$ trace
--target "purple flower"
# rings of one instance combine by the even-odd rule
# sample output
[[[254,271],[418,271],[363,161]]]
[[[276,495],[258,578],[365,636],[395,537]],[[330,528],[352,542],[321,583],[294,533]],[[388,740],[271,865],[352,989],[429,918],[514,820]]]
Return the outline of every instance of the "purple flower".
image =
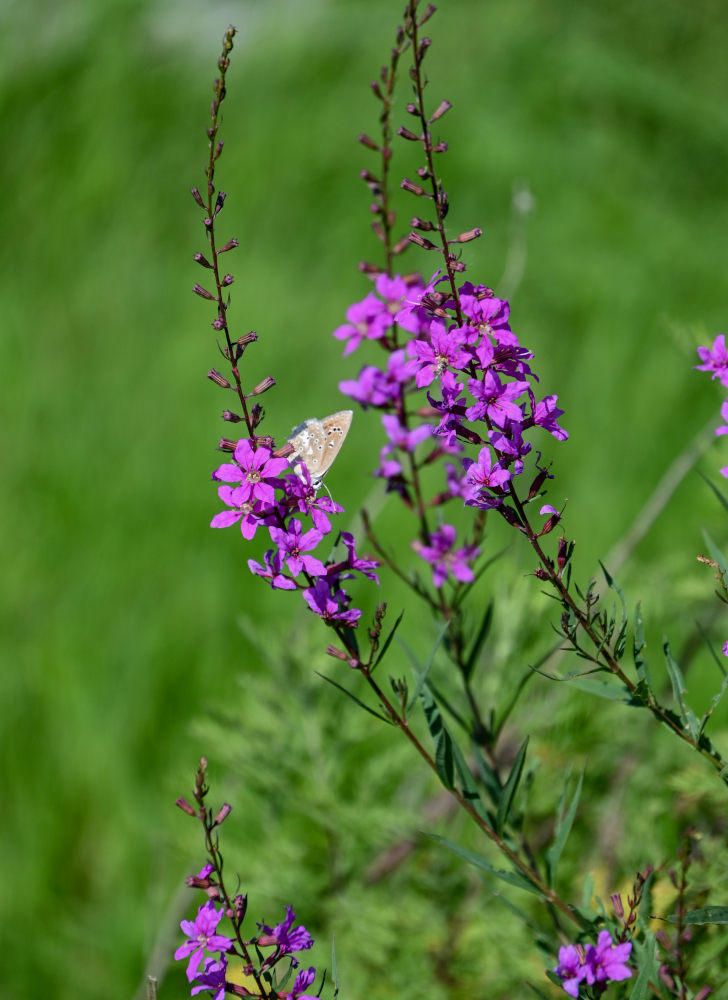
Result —
[[[456,534],[456,529],[452,526],[446,524],[431,534],[431,545],[427,546],[422,544],[419,540],[413,541],[412,546],[418,554],[434,567],[433,578],[433,585],[438,588],[443,585],[449,573],[456,579],[462,582],[473,582],[474,574],[468,563],[473,561],[479,553],[479,549],[474,546],[466,546],[458,549],[454,549]]]
[[[553,971],[564,980],[563,985],[565,992],[574,998],[578,997],[580,983],[590,972],[582,962],[583,954],[573,944],[559,948],[559,962]],[[594,982],[592,977],[589,982]]]
[[[557,421],[559,416],[563,415],[564,411],[556,407],[557,395],[549,395],[535,405],[533,416],[533,421],[535,425],[542,427],[550,433],[558,440],[562,441],[568,439],[568,433],[558,425]]]
[[[458,328],[448,333],[442,320],[435,320],[430,325],[430,341],[417,340],[411,341],[407,348],[416,356],[419,368],[416,375],[416,384],[418,389],[431,384],[435,377],[441,376],[449,366],[456,369],[463,369],[471,359],[470,353],[462,349],[463,331]]]
[[[728,657],[728,639],[724,644],[722,648],[722,655]]]
[[[273,550],[267,550],[264,556],[264,564],[261,564],[252,559],[248,559],[248,567],[253,574],[269,580],[273,589],[280,589],[293,590],[297,589],[296,584],[294,580],[280,573],[280,566],[276,563]]]
[[[273,928],[263,924],[257,924],[264,933],[258,937],[258,945],[265,946],[274,945],[278,948],[281,955],[290,954],[309,949],[313,946],[314,940],[303,925],[292,927],[295,918],[295,914],[291,906],[286,906],[286,918]],[[291,961],[294,968],[298,966],[298,962],[294,957]]]
[[[272,458],[270,450],[261,446],[254,450],[249,440],[241,439],[236,446],[234,454],[236,464],[224,463],[212,475],[213,480],[242,483],[235,495],[235,507],[241,507],[243,503],[256,499],[268,504],[273,504],[275,499],[274,488],[277,484],[276,477],[288,466],[288,459]]]
[[[322,495],[318,495],[311,481],[310,473],[304,463],[301,467],[301,475],[293,474],[283,477],[283,486],[290,509],[296,509],[303,514],[310,513],[314,526],[322,535],[328,534],[333,530],[327,514],[342,513],[345,509],[328,497]]]
[[[697,370],[712,372],[711,379],[718,378],[724,386],[728,387],[728,352],[726,348],[724,335],[719,335],[714,341],[712,349],[704,347],[698,347],[697,352],[703,364],[693,367]]]
[[[461,306],[468,319],[486,335],[492,336],[500,346],[510,346],[518,343],[517,339],[510,329],[509,322],[509,302],[495,297],[492,291],[484,286],[474,286],[469,282],[465,282],[459,291]]]
[[[625,964],[629,957],[632,949],[632,942],[625,942],[617,945],[613,944],[609,931],[604,930],[599,933],[597,946],[589,945],[586,950],[586,963],[591,968],[595,982],[618,981],[631,977],[631,971]]]
[[[211,958],[206,959],[203,973],[197,973],[195,977],[200,985],[194,986],[191,991],[192,997],[207,989],[213,993],[211,1000],[223,1000],[225,993],[227,966],[227,961],[222,953],[219,961]]]
[[[199,908],[197,916],[194,921],[182,920],[180,926],[189,939],[173,954],[176,961],[191,955],[187,970],[187,976],[190,983],[196,976],[197,970],[204,956],[204,950],[225,952],[232,948],[233,942],[230,938],[214,933],[223,915],[223,910],[216,911],[214,903],[210,900]]]
[[[468,389],[477,402],[466,410],[467,419],[472,421],[488,419],[498,427],[503,427],[507,420],[521,421],[523,417],[521,408],[513,402],[529,388],[529,384],[521,380],[503,384],[497,374],[490,370],[486,370],[483,381],[476,379],[468,379]]]
[[[362,614],[361,610],[355,609],[345,610],[349,599],[345,591],[338,589],[332,589],[332,582],[325,578],[319,578],[313,587],[308,588],[303,591],[303,596],[312,611],[320,617],[327,624],[339,622],[354,626]]]
[[[560,947],[558,964],[553,971],[564,980],[563,987],[566,993],[575,998],[579,995],[579,984],[584,980],[588,986],[597,983],[605,984],[610,981],[621,981],[631,976],[631,971],[625,964],[632,950],[632,943],[628,941],[614,946],[610,933],[604,930],[599,933],[597,945],[588,945],[585,952],[581,945]]]
[[[266,508],[260,503],[244,499],[247,490],[243,487],[231,487],[227,485],[221,485],[218,489],[218,497],[232,509],[221,512],[214,516],[211,522],[211,528],[227,528],[240,520],[242,536],[248,540],[253,538],[258,527],[262,522],[262,518],[270,512],[270,508]]]
[[[392,321],[391,315],[388,314],[380,301],[373,293],[369,293],[363,300],[350,306],[346,312],[347,323],[339,327],[333,332],[333,336],[337,339],[348,341],[344,351],[344,356],[353,352],[360,344],[363,339],[377,339],[381,337],[387,327]]]
[[[364,406],[384,407],[396,402],[400,395],[402,385],[413,378],[419,364],[415,359],[407,360],[404,348],[391,353],[388,360],[386,372],[372,366],[365,367],[357,380],[342,381],[339,385],[340,391],[359,402]]]
[[[408,430],[401,425],[397,417],[392,414],[384,414],[382,418],[382,423],[390,443],[387,450],[391,451],[396,448],[409,453],[414,452],[417,445],[431,436],[433,428],[428,424],[421,425],[413,430]]]
[[[463,459],[463,465],[467,472],[467,480],[470,485],[470,491],[466,504],[478,506],[485,489],[503,494],[502,486],[511,478],[510,472],[502,467],[498,461],[492,463],[490,448],[485,446],[479,453],[477,461]],[[492,506],[489,502],[486,506]]]
[[[375,560],[369,560],[358,557],[355,550],[355,538],[353,534],[348,532],[342,531],[340,537],[348,551],[348,556],[345,567],[361,572],[366,577],[374,581],[378,584],[379,581],[374,569],[379,566],[379,562]]]
[[[319,576],[326,573],[326,568],[320,560],[305,553],[316,547],[323,537],[322,533],[313,528],[303,534],[300,521],[293,517],[289,522],[287,530],[273,527],[269,529],[272,541],[277,545],[279,550],[274,559],[274,566],[281,567],[284,562],[292,575],[296,577],[304,570],[312,576]]]
[[[302,991],[312,984],[315,978],[316,972],[315,967],[310,967],[309,969],[300,971],[297,976],[292,991],[289,995],[292,1000],[317,1000],[319,998],[307,995]]]

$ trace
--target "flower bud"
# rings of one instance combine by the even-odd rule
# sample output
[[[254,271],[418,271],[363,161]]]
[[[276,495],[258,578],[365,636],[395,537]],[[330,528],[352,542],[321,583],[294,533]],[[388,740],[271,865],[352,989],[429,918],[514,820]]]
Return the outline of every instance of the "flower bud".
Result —
[[[222,419],[228,422],[234,423],[241,422],[243,418],[239,415],[229,410],[224,410],[222,414]]]
[[[208,268],[212,268],[212,266],[206,258],[199,252],[194,254],[193,259],[202,266]]]
[[[370,149],[378,152],[380,148],[375,141],[365,134],[360,134],[357,138],[358,142]]]
[[[222,824],[232,810],[232,806],[226,803],[225,802],[215,817],[214,822],[215,826]]]
[[[416,216],[411,219],[410,224],[412,228],[421,230],[422,231],[431,231],[436,229],[436,225],[427,220],[424,220]]]
[[[222,287],[225,287],[233,283],[234,279],[232,275],[226,274],[223,279],[221,283]]]
[[[420,141],[420,137],[414,133],[407,129],[402,126],[397,129],[397,134],[403,138],[410,141]]]
[[[207,378],[217,385],[222,388],[228,389],[232,388],[227,379],[219,372],[212,368],[207,374]]]
[[[239,241],[234,238],[229,241],[221,248],[218,250],[218,254],[228,251],[239,246]]]
[[[193,288],[194,293],[205,299],[210,300],[214,300],[215,296],[200,285],[196,283]]]
[[[430,250],[436,248],[436,244],[418,234],[418,233],[414,231],[409,234],[409,241],[422,248]]]
[[[197,187],[194,187],[190,192],[196,202],[201,208],[205,209],[206,206],[203,200]]]
[[[266,392],[276,384],[276,380],[271,376],[266,376],[266,378],[252,389],[246,396],[246,398],[253,396],[260,395]]]
[[[428,120],[430,124],[434,122],[443,116],[452,106],[451,101],[443,100],[435,111]]]
[[[236,446],[236,442],[229,439],[221,438],[218,443],[217,449],[221,451],[227,452],[234,453]]]
[[[227,196],[225,192],[220,191],[217,196],[216,202],[213,214],[213,218],[217,216],[221,210],[224,204],[225,200]]]
[[[178,798],[175,804],[185,812],[189,815],[195,817],[197,814],[194,808],[183,798]]]
[[[431,197],[425,190],[425,189],[406,178],[405,178],[400,182],[400,187],[418,196],[424,196]]]
[[[462,233],[454,239],[449,241],[451,243],[465,243],[478,238],[482,235],[482,229],[477,227],[469,231]]]

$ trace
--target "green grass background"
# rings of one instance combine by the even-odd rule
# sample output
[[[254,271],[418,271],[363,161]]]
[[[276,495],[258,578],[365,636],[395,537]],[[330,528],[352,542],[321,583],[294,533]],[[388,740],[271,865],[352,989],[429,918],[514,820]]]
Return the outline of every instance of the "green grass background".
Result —
[[[206,527],[218,504],[210,481],[224,398],[203,376],[218,361],[208,307],[189,292],[201,273],[190,258],[205,246],[199,211],[186,192],[203,181],[209,100],[222,31],[230,20],[239,28],[229,80],[218,181],[229,194],[221,227],[242,244],[230,259],[235,333],[258,329],[261,341],[246,354],[251,383],[271,372],[279,386],[265,397],[268,431],[282,438],[301,419],[340,408],[337,381],[353,376],[364,357],[344,360],[329,333],[368,288],[355,264],[376,254],[359,169],[374,162],[354,137],[375,130],[378,109],[367,88],[387,56],[402,2],[326,0],[210,3],[73,1],[5,6],[0,15],[3,369],[2,418],[2,754],[4,887],[0,919],[6,955],[0,978],[7,996],[134,996],[147,969],[162,977],[189,899],[176,888],[201,861],[196,829],[172,805],[190,787],[197,758],[207,752],[216,796],[233,801],[228,868],[240,870],[253,915],[274,924],[290,901],[320,941],[316,964],[327,965],[332,931],[348,996],[513,996],[542,975],[530,939],[486,885],[426,843],[384,883],[361,878],[383,847],[424,827],[470,843],[473,834],[456,818],[423,819],[423,802],[438,794],[390,733],[377,731],[314,676],[327,638],[288,595],[274,595],[247,574],[248,551],[238,535]],[[635,517],[670,463],[718,413],[720,392],[693,371],[695,348],[726,328],[727,13],[711,0],[680,3],[444,0],[430,26],[430,100],[455,104],[440,126],[452,152],[440,161],[450,196],[452,233],[480,224],[485,237],[466,248],[470,278],[497,286],[508,256],[513,184],[527,182],[537,205],[528,222],[526,272],[511,297],[514,330],[532,350],[544,392],[558,392],[570,443],[543,442],[556,474],[549,500],[569,499],[565,530],[577,540],[577,576],[585,581]],[[708,808],[713,780],[651,725],[539,679],[513,739],[531,732],[547,775],[588,754],[590,780],[601,795],[581,816],[574,862],[601,870],[603,894],[628,884],[633,868],[672,856],[680,824]],[[715,501],[693,470],[621,572],[631,603],[643,598],[654,657],[666,628],[678,650],[689,641],[694,618],[710,621],[712,578],[694,559],[704,526],[722,544],[726,533]],[[484,580],[500,611],[483,694],[495,698],[552,640],[532,622],[554,610],[523,575],[531,562],[516,543],[511,569]],[[352,514],[374,488],[367,476],[379,450],[377,416],[359,414],[329,485]],[[718,677],[704,653],[689,678],[703,709]],[[414,607],[402,635],[422,655],[433,638]],[[161,984],[161,997],[184,996],[187,983],[177,969]],[[545,824],[554,798],[547,784],[530,804]],[[727,460],[716,445],[698,466],[712,477]],[[393,534],[410,531],[393,504],[383,508]],[[397,610],[407,598],[385,575],[383,593]],[[604,827],[617,813],[623,826],[605,848]],[[431,261],[411,253],[406,266],[429,269]],[[401,225],[418,207],[402,199]],[[388,669],[408,671],[400,650]]]

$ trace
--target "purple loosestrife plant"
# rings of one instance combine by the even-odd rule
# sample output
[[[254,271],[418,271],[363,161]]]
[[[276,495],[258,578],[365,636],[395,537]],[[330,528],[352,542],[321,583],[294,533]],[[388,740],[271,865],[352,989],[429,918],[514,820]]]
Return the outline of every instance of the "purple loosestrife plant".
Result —
[[[208,899],[199,907],[196,919],[181,921],[181,928],[188,939],[175,951],[175,960],[189,959],[187,974],[193,996],[203,992],[210,992],[214,1000],[220,1000],[226,993],[263,1000],[285,997],[294,1000],[310,1000],[303,991],[315,981],[317,971],[312,967],[297,974],[291,993],[284,989],[292,973],[299,965],[297,954],[311,949],[315,941],[303,925],[292,926],[296,916],[291,906],[287,906],[285,918],[273,928],[258,922],[259,933],[248,939],[242,931],[247,912],[247,896],[229,894],[223,875],[223,859],[219,845],[219,830],[232,808],[226,804],[215,814],[205,802],[209,789],[206,782],[207,761],[203,758],[197,771],[194,792],[195,808],[182,797],[176,803],[185,813],[198,819],[203,828],[208,860],[198,875],[187,879],[188,887],[204,891]],[[233,962],[237,971],[248,977],[248,985],[242,986],[233,982],[230,973]],[[224,920],[230,929],[230,936],[217,933],[218,925]],[[272,949],[267,956],[262,949]]]
[[[533,356],[512,329],[509,302],[484,282],[465,281],[461,247],[482,234],[478,227],[451,237],[445,223],[451,204],[435,164],[448,146],[432,133],[452,105],[443,99],[430,113],[426,108],[424,62],[431,42],[421,31],[436,9],[409,0],[388,64],[371,87],[380,105],[381,139],[359,136],[362,144],[379,155],[379,168],[361,173],[373,196],[374,231],[382,246],[382,262],[361,265],[374,284],[334,333],[347,357],[364,350],[379,353],[380,364],[368,364],[339,387],[366,410],[379,410],[385,437],[375,474],[412,514],[412,530],[403,548],[428,568],[425,581],[405,568],[401,553],[389,554],[365,513],[366,532],[380,560],[360,556],[353,534],[341,531],[339,552],[323,561],[320,549],[342,508],[316,491],[321,476],[301,462],[286,472],[295,449],[259,432],[264,412],[255,399],[276,385],[271,376],[249,389],[241,374],[243,354],[258,338],[252,331],[234,340],[228,326],[228,289],[234,279],[220,267],[220,256],[239,245],[232,239],[218,249],[217,221],[227,196],[214,190],[214,170],[223,148],[216,135],[234,29],[226,32],[212,108],[206,196],[192,192],[203,211],[210,256],[194,255],[198,263],[212,272],[213,291],[196,284],[195,294],[216,304],[213,327],[222,337],[221,353],[230,367],[230,378],[213,369],[207,377],[224,391],[236,393],[235,411],[226,409],[222,418],[246,431],[237,441],[223,438],[219,447],[232,457],[212,473],[225,509],[212,519],[213,528],[238,526],[246,542],[267,534],[273,546],[247,565],[274,590],[298,590],[312,612],[335,631],[343,649],[331,644],[326,651],[358,674],[376,701],[375,709],[351,694],[372,715],[400,731],[497,853],[500,864],[441,838],[450,849],[497,880],[536,896],[548,912],[548,928],[539,932],[557,964],[550,975],[570,996],[595,996],[633,974],[626,962],[650,970],[655,961],[656,939],[637,919],[654,873],[638,874],[626,917],[619,893],[612,896],[612,910],[573,903],[556,874],[576,814],[582,784],[555,809],[553,841],[544,849],[531,843],[516,801],[526,762],[528,739],[504,761],[499,742],[523,683],[504,712],[482,706],[472,679],[494,615],[492,602],[471,596],[487,565],[486,527],[490,518],[501,518],[527,540],[537,560],[534,576],[550,585],[561,604],[560,636],[595,671],[605,671],[630,707],[642,707],[700,753],[726,781],[727,764],[703,732],[712,708],[700,721],[686,705],[680,669],[666,650],[679,712],[664,707],[655,694],[644,655],[641,619],[636,619],[634,643],[635,678],[622,667],[628,617],[602,611],[593,583],[583,590],[571,587],[572,542],[562,535],[552,556],[541,545],[562,520],[563,509],[542,501],[547,482],[554,478],[539,451],[550,438],[567,441],[556,394],[541,391]],[[177,804],[203,824],[208,861],[189,884],[208,895],[195,919],[181,923],[187,938],[174,957],[186,960],[192,992],[308,1000],[316,969],[295,970],[313,941],[290,907],[278,925],[258,924],[259,934],[249,938],[242,931],[248,899],[227,892],[217,837],[230,806],[213,815],[205,803],[205,760],[197,772],[194,808],[182,799]],[[402,677],[390,677],[390,695],[374,675],[403,617],[382,637],[386,606],[380,603],[367,634],[368,651],[360,652],[353,630],[362,615],[347,588],[360,576],[377,584],[380,561],[407,583],[439,622],[445,651],[463,689],[465,709],[448,702],[428,677],[431,663],[417,671],[413,693]],[[423,150],[417,181],[405,177],[399,186],[430,209],[411,218],[409,233],[396,238],[392,183],[394,94],[400,60],[408,53],[412,100],[406,107],[412,127],[399,126],[397,136]],[[687,997],[686,938],[678,934],[674,960],[659,973],[671,996]],[[396,266],[401,255],[412,245],[440,258],[425,279]],[[711,352],[701,349],[702,368],[722,378],[728,362],[721,337]],[[235,964],[254,981],[255,990],[233,984],[228,970]],[[462,750],[450,732],[445,712],[469,740]],[[687,915],[687,881],[679,883],[678,918]],[[426,726],[409,722],[418,703]],[[230,933],[217,933],[224,918]]]
[[[362,612],[350,606],[352,598],[342,587],[343,581],[354,579],[360,572],[357,558],[351,558],[354,541],[348,541],[349,559],[330,558],[326,563],[311,553],[334,531],[329,516],[343,513],[343,508],[326,497],[319,495],[304,462],[297,461],[295,471],[285,474],[293,449],[289,443],[276,451],[273,437],[258,433],[263,419],[263,407],[251,401],[274,387],[276,381],[270,376],[247,390],[241,372],[244,352],[259,339],[254,331],[235,339],[228,324],[229,288],[234,279],[222,270],[222,255],[240,245],[234,238],[219,246],[218,234],[219,220],[227,195],[214,189],[215,168],[224,148],[218,138],[221,105],[226,95],[225,78],[235,31],[232,27],[226,32],[211,110],[211,124],[208,129],[209,157],[205,171],[207,182],[204,197],[196,187],[191,194],[204,213],[203,224],[208,244],[208,254],[195,253],[194,260],[211,273],[213,291],[196,283],[193,291],[204,300],[214,302],[216,314],[211,326],[224,337],[220,352],[230,367],[230,379],[213,368],[207,377],[224,391],[235,393],[239,410],[224,409],[223,420],[245,428],[247,436],[234,441],[223,437],[219,449],[232,454],[232,460],[222,463],[212,474],[213,481],[220,483],[217,494],[227,508],[214,516],[210,526],[223,529],[238,524],[245,541],[254,539],[259,528],[267,532],[274,547],[265,552],[262,564],[251,557],[248,562],[251,573],[267,580],[274,590],[301,590],[308,607],[326,623],[336,629],[347,648],[355,644],[352,633]],[[352,329],[370,328],[375,319],[382,333],[393,321],[388,307],[372,297],[371,307],[352,311]],[[377,582],[372,560],[366,560],[367,571],[364,575]]]

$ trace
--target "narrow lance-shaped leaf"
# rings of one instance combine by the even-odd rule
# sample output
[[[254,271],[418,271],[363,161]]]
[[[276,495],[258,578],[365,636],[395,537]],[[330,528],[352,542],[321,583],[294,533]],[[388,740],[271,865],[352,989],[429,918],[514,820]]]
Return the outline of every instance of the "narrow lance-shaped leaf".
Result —
[[[701,719],[699,735],[702,737],[704,729],[710,717],[722,698],[728,686],[728,676],[724,676],[724,677],[721,687],[712,699],[710,708],[709,708]]]
[[[483,615],[478,632],[466,659],[463,670],[463,676],[467,682],[472,674],[476,660],[489,633],[492,624],[494,603],[493,599],[491,598]]]
[[[493,825],[493,818],[482,801],[479,790],[464,756],[457,743],[453,740],[452,749],[454,764],[460,783],[463,796],[470,804],[480,817],[491,826]]]
[[[486,871],[507,883],[539,896],[543,897],[542,891],[521,873],[511,872],[496,868],[482,856],[470,851],[447,839],[438,835],[428,834],[432,839],[440,841],[453,852],[471,864]]]
[[[553,888],[559,862],[571,830],[582,789],[584,774],[584,770],[582,770],[574,795],[567,811],[564,814],[564,806],[566,799],[566,791],[569,775],[567,776],[557,812],[557,823],[553,842],[546,854],[546,861],[549,887]]]
[[[418,676],[416,673],[416,681],[415,688],[407,709],[409,713],[416,702],[419,696],[431,668],[436,653],[439,646],[450,623],[448,619],[442,627],[437,635],[428,660],[425,666]]]
[[[438,775],[444,786],[449,790],[454,789],[454,768],[452,744],[452,740],[437,706],[427,685],[424,684],[420,695],[422,702],[425,716],[433,741],[435,749],[435,762]]]
[[[714,905],[686,912],[683,916],[679,918],[675,915],[671,915],[666,918],[668,922],[673,923],[681,922],[690,925],[728,924],[728,906],[722,906]]]
[[[383,658],[387,651],[403,618],[404,609],[399,615],[383,644],[372,667],[370,672],[373,673],[376,668]]]
[[[637,942],[633,942],[633,948],[631,956],[632,962],[637,964],[639,968],[639,973],[633,985],[629,995],[629,1000],[647,1000],[650,981],[656,981],[658,966],[656,959],[657,946],[654,936],[651,932],[646,931],[645,936],[638,949]],[[634,953],[638,951],[638,956]]]
[[[647,657],[644,652],[646,648],[646,640],[644,632],[644,624],[641,612],[641,605],[639,601],[635,607],[634,626],[633,657],[637,675],[639,681],[644,683],[648,692],[652,690],[652,684]]]
[[[526,737],[518,752],[507,780],[502,790],[498,808],[496,829],[499,836],[502,835],[518,785],[520,781],[525,761],[529,737]]]
[[[672,656],[668,642],[665,638],[663,645],[663,649],[675,699],[678,705],[680,717],[684,727],[693,739],[697,740],[700,728],[697,718],[690,708],[686,704],[683,697],[688,693],[685,681],[679,666]]]
[[[353,700],[355,703],[381,721],[390,724],[390,720],[383,715],[377,712],[368,706],[353,694],[340,684],[334,680],[319,672],[315,671],[319,676]]]

